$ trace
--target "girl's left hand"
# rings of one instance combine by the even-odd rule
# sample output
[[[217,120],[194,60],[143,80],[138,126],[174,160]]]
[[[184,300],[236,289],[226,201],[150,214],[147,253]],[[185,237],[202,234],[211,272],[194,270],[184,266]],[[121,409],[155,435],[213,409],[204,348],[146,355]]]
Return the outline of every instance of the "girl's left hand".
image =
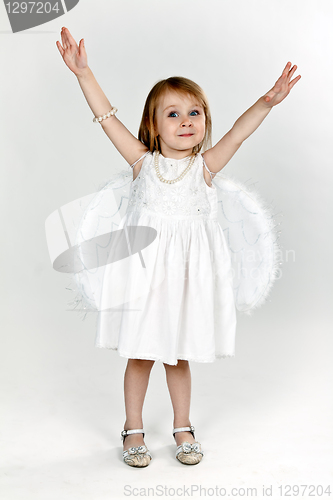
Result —
[[[295,64],[290,70],[291,62],[288,62],[285,67],[282,74],[275,84],[273,88],[268,92],[264,96],[264,101],[270,108],[278,104],[288,95],[292,88],[297,82],[302,77],[299,75],[291,81],[290,80],[297,68]]]

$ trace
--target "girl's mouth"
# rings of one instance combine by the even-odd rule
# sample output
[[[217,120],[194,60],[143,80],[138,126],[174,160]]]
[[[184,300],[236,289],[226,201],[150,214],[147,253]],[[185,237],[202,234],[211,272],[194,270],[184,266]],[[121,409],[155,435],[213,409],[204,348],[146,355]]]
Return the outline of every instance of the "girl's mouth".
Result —
[[[194,134],[180,134],[181,137],[190,137]]]

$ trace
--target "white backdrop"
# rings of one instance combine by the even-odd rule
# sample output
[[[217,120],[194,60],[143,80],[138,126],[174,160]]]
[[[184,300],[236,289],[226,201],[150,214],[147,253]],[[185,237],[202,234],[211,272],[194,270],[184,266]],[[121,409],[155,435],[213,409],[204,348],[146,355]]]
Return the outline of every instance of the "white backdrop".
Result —
[[[332,197],[332,34],[333,8],[330,0],[181,0],[97,0],[83,0],[65,16],[25,32],[12,34],[3,3],[0,7],[1,121],[1,204],[2,250],[1,400],[2,456],[1,495],[7,499],[92,499],[121,498],[134,487],[193,487],[258,488],[256,498],[262,498],[262,487],[272,486],[275,498],[279,498],[278,486],[308,484],[327,486],[332,479],[332,390],[332,294],[330,265]],[[69,279],[51,268],[43,224],[50,213],[65,204],[92,192],[114,173],[128,166],[93,119],[75,76],[65,66],[55,44],[62,26],[67,26],[77,41],[84,37],[89,65],[111,103],[119,109],[118,116],[136,136],[146,95],[157,80],[178,74],[195,80],[206,91],[213,113],[213,144],[223,136],[243,112],[272,87],[288,60],[297,65],[302,77],[285,101],[273,109],[260,127],[242,146],[224,170],[243,181],[251,179],[262,196],[284,214],[280,242],[283,249],[282,278],[276,282],[269,301],[250,318],[239,315],[235,358],[208,364],[192,363],[192,423],[196,428],[196,437],[207,451],[202,463],[194,468],[177,463],[172,435],[172,411],[162,363],[157,362],[153,368],[144,408],[146,443],[155,458],[149,467],[140,471],[122,464],[120,433],[124,424],[123,377],[126,361],[117,352],[94,348],[95,317],[89,314],[83,322],[76,313],[65,311],[73,295],[65,289]]]

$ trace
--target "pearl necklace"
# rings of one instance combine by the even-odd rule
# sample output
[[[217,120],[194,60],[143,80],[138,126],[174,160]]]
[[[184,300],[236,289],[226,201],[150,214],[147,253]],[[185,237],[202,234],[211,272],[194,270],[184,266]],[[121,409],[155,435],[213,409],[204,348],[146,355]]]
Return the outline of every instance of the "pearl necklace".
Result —
[[[170,180],[164,179],[160,173],[159,168],[159,151],[155,151],[155,167],[156,173],[158,177],[162,182],[171,184],[176,182],[182,179],[190,169],[191,168],[196,157],[196,155],[192,155],[192,157],[189,162],[188,166],[186,168],[178,178]]]

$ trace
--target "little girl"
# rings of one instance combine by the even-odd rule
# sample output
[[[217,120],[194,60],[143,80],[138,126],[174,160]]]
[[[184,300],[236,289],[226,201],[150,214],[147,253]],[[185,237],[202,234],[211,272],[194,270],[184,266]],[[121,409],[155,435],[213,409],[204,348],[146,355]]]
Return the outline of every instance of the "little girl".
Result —
[[[151,286],[147,290],[138,277],[138,260],[127,263],[126,286],[141,291],[130,303],[126,314],[108,310],[100,313],[96,346],[117,349],[120,355],[128,358],[124,381],[126,419],[122,433],[124,462],[130,466],[143,467],[149,464],[152,457],[144,442],[142,411],[151,369],[156,359],[163,362],[174,412],[173,433],[177,446],[176,459],[185,464],[198,464],[203,455],[200,443],[195,440],[194,429],[189,419],[191,384],[189,361],[212,362],[216,358],[234,355],[236,317],[229,249],[222,230],[217,221],[217,198],[212,179],[225,166],[242,144],[258,127],[273,107],[281,102],[300,78],[291,79],[297,67],[288,62],[275,85],[238,119],[233,126],[215,146],[211,148],[211,115],[205,94],[199,86],[186,78],[174,77],[158,82],[152,89],[147,97],[137,140],[115,116],[117,109],[111,106],[87,64],[87,57],[83,39],[78,46],[67,28],[62,28],[61,34],[62,44],[55,42],[66,65],[76,76],[92,112],[114,145],[133,169],[133,178],[125,223],[128,228],[154,230],[154,238],[150,245],[140,245],[146,251],[144,264],[140,261],[140,269],[145,268]],[[105,278],[103,284],[103,302],[111,301],[111,281]]]

